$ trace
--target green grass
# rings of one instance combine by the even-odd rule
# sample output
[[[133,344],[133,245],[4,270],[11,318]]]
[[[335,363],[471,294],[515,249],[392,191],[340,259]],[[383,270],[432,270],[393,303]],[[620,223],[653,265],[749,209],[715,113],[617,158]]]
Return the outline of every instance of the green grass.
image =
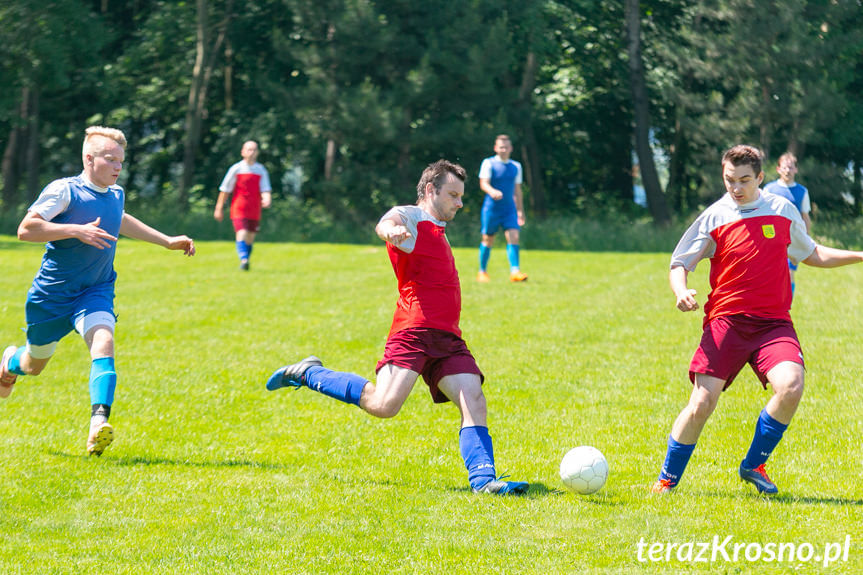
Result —
[[[458,415],[452,405],[433,406],[420,381],[398,417],[381,421],[307,390],[267,393],[262,384],[274,368],[315,352],[331,367],[370,377],[381,354],[396,297],[394,277],[382,245],[256,244],[251,273],[238,272],[231,242],[202,243],[191,260],[144,243],[122,240],[117,257],[117,364],[120,380],[112,419],[117,440],[100,460],[83,456],[89,412],[86,347],[75,334],[64,339],[43,375],[20,380],[11,397],[0,404],[0,534],[0,573],[512,573],[823,572],[822,564],[789,562],[638,563],[638,540],[681,543],[733,536],[735,542],[814,544],[816,552],[851,535],[850,559],[827,568],[827,572],[863,572],[863,465],[858,439],[863,435],[860,334],[863,309],[859,296],[863,267],[800,271],[793,315],[807,356],[807,395],[769,468],[782,494],[768,501],[737,480],[735,470],[749,443],[756,417],[768,397],[749,370],[726,392],[695,453],[683,483],[672,497],[654,497],[646,491],[658,472],[671,422],[688,398],[687,365],[700,333],[701,315],[676,312],[667,282],[667,253],[522,252],[524,268],[532,277],[524,286],[506,282],[504,249],[492,252],[492,284],[474,283],[475,249],[456,249],[465,295],[462,322],[465,337],[483,370],[498,469],[534,486],[523,499],[471,495],[457,447]],[[26,293],[43,248],[0,236],[0,344],[22,344]],[[585,443],[603,450],[612,468],[608,483],[596,496],[579,496],[563,491],[556,470],[565,451]],[[690,278],[704,301],[707,265]]]

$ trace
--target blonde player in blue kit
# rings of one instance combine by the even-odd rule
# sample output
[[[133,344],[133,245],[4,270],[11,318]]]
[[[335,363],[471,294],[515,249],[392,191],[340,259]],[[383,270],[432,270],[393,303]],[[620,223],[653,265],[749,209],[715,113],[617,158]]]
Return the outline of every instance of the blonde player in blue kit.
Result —
[[[48,185],[29,209],[18,229],[18,239],[37,243],[48,242],[41,266],[28,293],[26,302],[27,344],[21,347],[8,346],[0,359],[0,398],[9,397],[18,376],[40,374],[54,353],[59,340],[73,330],[82,335],[90,351],[92,362],[90,374],[91,417],[87,448],[89,455],[100,455],[113,440],[114,430],[108,422],[117,380],[114,364],[114,328],[116,320],[113,309],[115,274],[113,265],[118,234],[194,255],[194,242],[186,236],[169,237],[141,222],[124,211],[124,190],[116,184],[125,156],[126,138],[120,130],[96,126],[87,128],[82,153],[84,168],[80,175],[56,180]]]

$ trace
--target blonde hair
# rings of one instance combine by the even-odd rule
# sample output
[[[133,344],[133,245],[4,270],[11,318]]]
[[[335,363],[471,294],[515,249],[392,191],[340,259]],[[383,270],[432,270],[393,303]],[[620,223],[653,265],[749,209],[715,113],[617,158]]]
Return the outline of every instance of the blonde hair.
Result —
[[[99,146],[97,137],[102,137],[112,140],[121,146],[125,150],[127,143],[126,137],[122,131],[118,129],[100,126],[90,126],[85,131],[85,136],[83,144],[83,155],[100,151],[103,146]]]

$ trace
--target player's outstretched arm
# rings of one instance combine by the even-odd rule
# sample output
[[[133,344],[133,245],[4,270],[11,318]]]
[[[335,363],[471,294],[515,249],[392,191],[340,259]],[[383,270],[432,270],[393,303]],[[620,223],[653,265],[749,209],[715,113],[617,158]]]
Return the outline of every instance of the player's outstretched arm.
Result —
[[[398,246],[407,239],[411,237],[411,234],[403,224],[400,219],[391,218],[387,218],[380,221],[375,228],[377,235],[384,241],[392,244]]]
[[[687,288],[688,271],[683,266],[676,266],[670,269],[669,278],[670,286],[676,297],[676,307],[682,311],[692,311],[698,309],[699,305],[694,297],[696,290]]]
[[[191,256],[195,254],[195,248],[193,240],[184,235],[180,236],[168,236],[149,226],[127,213],[124,213],[120,229],[120,233],[125,236],[162,246],[170,250],[182,250],[186,256]]]
[[[40,243],[73,238],[99,249],[109,248],[112,242],[116,242],[117,238],[111,235],[99,227],[100,217],[86,224],[64,224],[51,222],[46,220],[34,212],[28,212],[18,227],[17,235],[20,240],[25,241]]]
[[[813,267],[830,268],[853,264],[863,261],[863,252],[845,250],[818,245],[811,255],[802,262]]]

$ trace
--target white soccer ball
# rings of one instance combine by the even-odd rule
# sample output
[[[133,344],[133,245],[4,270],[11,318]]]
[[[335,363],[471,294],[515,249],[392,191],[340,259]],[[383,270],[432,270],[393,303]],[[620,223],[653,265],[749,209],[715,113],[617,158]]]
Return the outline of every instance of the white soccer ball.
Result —
[[[606,482],[609,470],[607,461],[599,450],[591,446],[581,446],[568,451],[560,463],[560,476],[565,486],[572,491],[581,494],[592,494],[599,490]]]

